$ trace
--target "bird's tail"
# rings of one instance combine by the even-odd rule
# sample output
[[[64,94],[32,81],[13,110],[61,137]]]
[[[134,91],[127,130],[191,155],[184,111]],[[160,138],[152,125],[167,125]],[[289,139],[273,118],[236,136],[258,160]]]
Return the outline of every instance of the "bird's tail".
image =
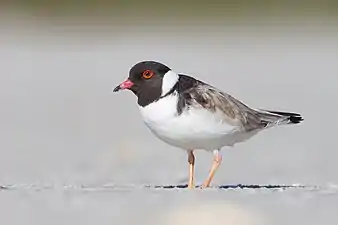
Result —
[[[297,124],[303,121],[304,120],[302,116],[300,114],[296,113],[287,112],[279,111],[263,110],[259,110],[259,115],[262,121],[266,123],[266,127],[268,127],[276,125],[295,124]]]

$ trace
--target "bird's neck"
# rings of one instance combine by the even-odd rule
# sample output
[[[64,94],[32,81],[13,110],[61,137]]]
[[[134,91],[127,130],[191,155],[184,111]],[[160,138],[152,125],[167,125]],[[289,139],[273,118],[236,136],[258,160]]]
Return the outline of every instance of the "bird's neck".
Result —
[[[164,74],[162,81],[162,88],[161,97],[168,95],[169,92],[172,91],[173,88],[177,83],[179,79],[179,75],[171,70],[170,70]]]

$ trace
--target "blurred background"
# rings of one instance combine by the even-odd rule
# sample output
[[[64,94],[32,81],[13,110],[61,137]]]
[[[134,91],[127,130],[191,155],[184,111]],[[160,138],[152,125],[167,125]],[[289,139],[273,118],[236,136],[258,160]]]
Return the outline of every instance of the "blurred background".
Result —
[[[64,1],[13,0],[0,2],[0,185],[91,185],[96,188],[105,185],[173,185],[187,183],[188,166],[185,152],[167,145],[154,137],[142,122],[134,95],[130,92],[112,93],[112,88],[126,78],[132,65],[143,60],[155,60],[164,63],[177,72],[189,74],[218,87],[253,107],[302,113],[305,119],[303,124],[274,128],[232,148],[224,148],[222,165],[216,175],[213,185],[238,184],[278,184],[333,185],[338,183],[337,169],[338,155],[336,140],[338,84],[338,1],[268,1],[242,0],[176,1],[127,0],[123,1],[86,1],[72,0]],[[0,196],[7,203],[0,208],[12,213],[4,213],[7,224],[19,224],[27,219],[33,224],[46,222],[49,217],[38,218],[41,212],[53,216],[55,224],[67,218],[72,218],[82,224],[95,221],[95,217],[77,217],[87,210],[109,224],[110,218],[130,225],[129,209],[135,212],[135,225],[140,218],[150,218],[145,210],[167,203],[174,210],[172,224],[179,224],[176,219],[182,217],[174,209],[179,205],[188,207],[196,201],[203,205],[205,200],[219,200],[220,196],[215,193],[200,198],[198,194],[177,199],[175,193],[160,195],[152,193],[129,193],[108,195],[109,203],[100,194],[84,197],[78,193],[74,197],[54,195],[28,196],[21,205],[22,217],[12,217],[19,207],[14,203],[22,201],[22,195]],[[269,209],[275,225],[298,220],[304,224],[336,224],[337,195],[327,199],[308,200],[308,196],[300,194],[294,198],[276,195],[248,197],[237,192],[221,195],[225,198],[263,212]],[[212,155],[204,152],[196,152],[196,181],[199,185],[207,176],[212,160]],[[101,212],[102,206],[117,210],[114,215],[109,211]],[[280,205],[277,209],[269,207],[277,201]],[[204,217],[212,224],[213,214]],[[254,224],[252,219],[247,223],[241,221],[236,224]],[[121,203],[129,210],[118,209]],[[194,224],[204,224],[200,218]],[[293,216],[285,218],[285,213]]]

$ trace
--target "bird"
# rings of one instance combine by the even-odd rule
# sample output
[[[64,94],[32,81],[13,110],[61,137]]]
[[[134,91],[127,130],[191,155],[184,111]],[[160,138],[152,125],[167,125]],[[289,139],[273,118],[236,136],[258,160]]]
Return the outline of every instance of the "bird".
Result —
[[[113,89],[113,93],[123,90],[130,90],[137,98],[137,102],[141,116],[145,125],[149,128],[152,134],[167,144],[186,151],[189,168],[188,188],[195,188],[195,177],[194,173],[195,165],[195,151],[200,150],[204,150],[213,154],[213,162],[207,178],[200,187],[205,188],[209,188],[216,172],[221,164],[222,160],[222,154],[221,149],[224,147],[232,147],[236,144],[246,141],[260,132],[269,128],[281,125],[297,124],[303,121],[303,117],[299,113],[252,108],[246,104],[227,93],[220,90],[214,86],[187,74],[177,73],[166,65],[157,61],[146,60],[144,61],[139,61],[130,68],[128,78]]]

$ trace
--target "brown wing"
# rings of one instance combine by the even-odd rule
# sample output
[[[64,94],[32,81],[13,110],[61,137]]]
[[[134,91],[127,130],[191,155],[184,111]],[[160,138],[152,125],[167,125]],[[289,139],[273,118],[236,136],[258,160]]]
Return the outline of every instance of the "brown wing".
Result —
[[[179,82],[172,91],[177,91],[179,98],[177,105],[177,111],[179,116],[183,111],[183,109],[193,107],[202,107],[213,112],[220,110],[224,116],[224,120],[228,123],[239,126],[248,131],[250,130],[259,129],[272,126],[278,124],[288,123],[290,119],[292,120],[290,113],[286,115],[280,112],[276,113],[272,111],[252,109],[240,101],[230,95],[219,90],[214,87],[192,77],[184,74],[179,74]]]
[[[215,112],[218,108],[224,115],[224,120],[228,123],[235,125],[239,125],[246,130],[250,130],[262,128],[266,126],[267,124],[259,118],[256,111],[252,109],[230,95],[220,91],[213,87],[209,85],[203,83],[192,88],[187,89],[181,93],[181,106],[196,107],[202,107],[213,112]]]

